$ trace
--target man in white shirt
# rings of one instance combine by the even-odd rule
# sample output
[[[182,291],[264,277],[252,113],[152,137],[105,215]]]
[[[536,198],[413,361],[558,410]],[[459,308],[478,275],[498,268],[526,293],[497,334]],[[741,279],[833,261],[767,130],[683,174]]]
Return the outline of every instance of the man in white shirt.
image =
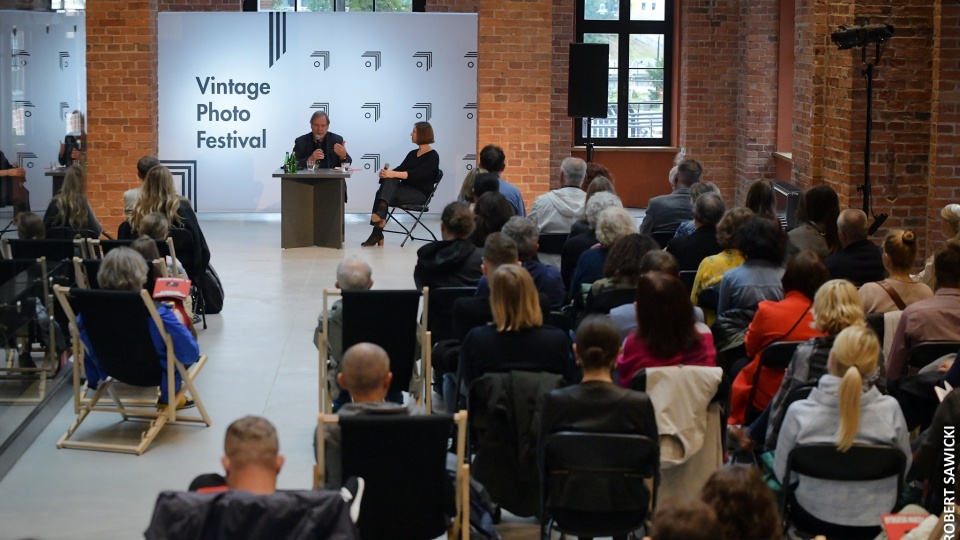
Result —
[[[561,164],[561,174],[562,186],[556,190],[552,190],[536,198],[528,215],[537,225],[541,233],[569,233],[574,222],[582,215],[587,194],[580,187],[586,172],[586,164],[582,159],[574,157],[566,157]]]

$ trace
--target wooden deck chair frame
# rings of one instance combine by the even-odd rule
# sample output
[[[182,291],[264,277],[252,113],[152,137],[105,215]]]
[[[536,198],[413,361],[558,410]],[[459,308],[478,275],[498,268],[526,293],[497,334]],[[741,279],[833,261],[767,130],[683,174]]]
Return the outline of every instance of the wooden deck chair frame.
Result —
[[[328,358],[327,347],[329,331],[329,309],[332,305],[329,298],[342,296],[340,289],[334,289],[324,288],[323,293],[322,311],[324,315],[320,331],[317,337],[317,341],[319,360],[319,411],[329,413],[332,409],[332,397],[326,383],[328,372]],[[423,287],[421,300],[422,314],[417,327],[417,333],[421,348],[421,380],[423,384],[423,398],[427,414],[432,414],[432,334],[428,329],[429,295],[429,287]]]
[[[56,285],[54,291],[71,324],[72,345],[74,358],[72,376],[75,420],[57,443],[58,448],[70,448],[128,453],[140,455],[146,450],[167,423],[202,423],[209,428],[212,422],[194,385],[195,379],[207,361],[207,355],[201,355],[196,363],[187,368],[175,357],[172,341],[149,294],[144,290],[140,290],[140,295],[166,346],[167,354],[167,375],[169,403],[160,411],[155,410],[156,402],[152,400],[121,400],[113,388],[114,379],[109,378],[101,383],[91,398],[84,399],[88,384],[80,382],[85,349],[79,335],[76,315],[68,299],[71,289]],[[139,443],[130,445],[76,441],[70,439],[91,412],[110,412],[120,414],[124,420],[149,420],[149,428],[141,434]],[[189,394],[195,403],[199,416],[189,416],[177,413],[177,406],[181,398]],[[99,406],[99,402],[106,393],[113,400],[114,407]],[[175,369],[181,376],[183,384],[179,392],[175,390]]]
[[[468,540],[470,536],[470,468],[466,459],[466,445],[467,411],[461,410],[452,415],[454,424],[457,428],[456,451],[458,467],[456,473],[456,501],[457,515],[448,534],[448,539],[461,539]],[[316,464],[314,468],[313,489],[323,488],[325,482],[325,470],[326,458],[324,431],[325,424],[339,424],[339,415],[319,413],[318,418],[318,426],[315,443],[316,453]]]
[[[39,373],[38,395],[37,399],[29,398],[1,399],[0,403],[14,403],[18,404],[39,403],[45,396],[47,379],[52,377],[56,374],[57,364],[55,346],[55,331],[54,320],[51,315],[48,322],[50,339],[47,340],[47,346],[35,350],[32,343],[24,344],[30,352],[44,352],[43,361],[39,367],[13,367],[14,349],[4,344],[6,348],[6,359],[5,366],[1,371],[4,378],[11,376],[20,376],[24,374],[34,374]],[[48,287],[46,259],[42,257],[35,260],[41,267],[41,274],[45,277],[40,280],[42,288],[38,301],[42,301],[48,314],[53,313],[52,297]],[[18,341],[22,338],[18,336]]]
[[[91,289],[93,281],[88,274],[86,268],[83,263],[84,260],[79,257],[73,257],[73,263],[76,279],[76,286],[83,289]],[[165,259],[156,259],[150,262],[152,267],[155,278],[165,277],[169,277]],[[100,260],[95,258],[90,260]]]

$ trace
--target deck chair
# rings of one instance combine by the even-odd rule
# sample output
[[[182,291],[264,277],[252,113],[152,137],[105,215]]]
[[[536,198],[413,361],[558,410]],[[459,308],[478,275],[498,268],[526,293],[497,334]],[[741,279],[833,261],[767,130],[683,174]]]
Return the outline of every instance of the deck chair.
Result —
[[[790,363],[797,348],[802,342],[797,341],[789,342],[778,342],[769,343],[760,353],[759,366],[755,372],[748,397],[747,406],[746,424],[750,424],[758,416],[762,413],[762,410],[756,410],[753,405],[762,370],[764,368],[775,370],[786,370]]]
[[[649,514],[656,506],[656,497],[659,480],[659,449],[657,441],[643,435],[610,433],[558,432],[547,436],[541,443],[540,471],[541,489],[541,510],[540,515],[541,539],[548,540],[554,528],[563,534],[581,537],[593,537],[631,534],[644,525]],[[652,483],[652,487],[647,487],[647,479]]]
[[[88,243],[90,247],[90,258],[101,258],[107,254],[110,250],[119,247],[128,247],[133,243],[134,239],[117,239],[113,240],[90,240]],[[170,255],[170,249],[166,240],[155,240],[160,256],[163,257]]]
[[[200,314],[203,328],[207,328],[202,290],[202,281],[205,277],[206,270],[201,252],[201,246],[196,243],[190,231],[184,228],[170,227],[168,231],[166,242],[170,256],[181,263],[194,288],[193,299],[194,312]],[[174,263],[173,277],[183,277]]]
[[[402,248],[408,240],[429,241],[431,239],[424,238],[420,238],[413,236],[414,231],[420,224],[429,233],[433,242],[438,240],[434,233],[422,221],[422,214],[429,211],[429,206],[443,176],[443,170],[438,170],[437,175],[433,183],[432,188],[425,201],[421,204],[407,204],[395,206],[391,206],[386,222],[394,221],[403,231],[389,230],[384,228],[383,232],[388,233],[403,234],[406,236],[401,244]],[[409,229],[394,215],[397,210],[401,210],[413,219],[414,223]]]
[[[103,259],[81,259],[78,257],[74,257],[73,262],[76,283],[77,287],[84,289],[101,289],[97,279],[97,275]],[[155,282],[158,277],[167,277],[167,268],[163,259],[157,259],[153,261],[148,261],[147,268],[147,278],[143,288],[150,294],[152,294]]]
[[[792,524],[802,532],[814,534],[825,534],[832,538],[872,539],[882,531],[879,525],[871,531],[867,531],[862,527],[846,527],[836,524],[833,531],[810,530],[813,526],[803,520],[805,512],[799,511],[792,495],[797,483],[790,485],[793,473],[816,479],[838,481],[862,481],[879,480],[892,477],[897,477],[897,489],[895,494],[900,494],[903,490],[906,462],[906,457],[900,449],[889,445],[875,445],[855,444],[845,452],[840,452],[834,443],[799,445],[793,448],[788,458],[786,471],[781,484],[785,491],[781,508],[785,531]],[[856,505],[856,501],[848,501],[848,504]]]
[[[46,309],[47,314],[51,313],[51,298],[46,277],[46,264],[44,258],[38,259],[8,259],[0,260],[0,340],[6,347],[6,357],[5,368],[0,369],[4,378],[20,378],[39,374],[39,400],[45,396],[46,379],[53,376],[56,370],[55,329],[52,318],[48,318],[48,337],[46,346],[34,346],[39,340],[37,333],[39,326],[36,303],[42,304]],[[21,365],[14,367],[13,363],[17,348],[23,346],[22,354],[37,351],[44,353],[44,358],[39,367]]]
[[[216,493],[199,493],[168,491],[161,492],[157,499],[150,524],[143,536],[148,540],[165,540],[173,538],[215,538],[237,540],[258,540],[266,538],[318,538],[344,540],[359,540],[360,536],[350,517],[350,505],[344,501],[339,492],[326,490],[278,491],[269,495],[259,495],[240,490],[230,490]]]
[[[314,487],[324,487],[326,465],[325,430],[326,424],[338,424],[341,434],[342,478],[361,477],[365,483],[358,524],[363,540],[374,540],[404,538],[410,540],[432,540],[447,533],[449,538],[468,539],[470,535],[469,465],[465,461],[465,439],[467,412],[461,411],[453,415],[363,415],[343,416],[319,414],[316,440],[317,462],[314,473]],[[452,490],[447,470],[447,444],[454,425],[457,429],[456,444],[456,481]],[[450,517],[448,496],[455,491],[455,513]],[[452,516],[452,526],[447,524]]]
[[[204,354],[188,369],[175,357],[171,337],[166,331],[150,295],[146,292],[84,290],[55,286],[55,295],[69,318],[73,342],[73,372],[74,408],[77,418],[57,443],[58,448],[73,448],[142,454],[166,424],[178,422],[201,423],[209,427],[211,421],[193,383],[208,359]],[[118,412],[124,420],[147,420],[151,423],[135,445],[71,440],[90,412]],[[117,382],[140,387],[155,387],[160,385],[162,372],[151,335],[148,317],[152,319],[166,345],[167,353],[167,375],[169,403],[157,412],[155,400],[121,400],[113,386]],[[88,386],[80,383],[86,350],[79,336],[77,315],[82,316],[89,340],[93,343],[102,367],[109,376],[89,399],[83,399]],[[176,407],[182,397],[187,395],[195,402],[199,416],[178,414]],[[184,384],[178,393],[175,388],[175,371],[181,375]],[[109,394],[114,406],[100,406],[100,399]]]
[[[909,364],[911,368],[921,369],[936,360],[946,355],[957,353],[960,348],[960,342],[944,341],[921,342],[909,349]]]
[[[64,239],[49,239],[23,240],[2,238],[2,245],[4,257],[10,259],[36,259],[44,257],[49,265],[72,259],[76,253],[82,253],[82,242],[76,243],[72,238]]]
[[[421,396],[425,397],[428,414],[432,409],[432,394],[429,385],[432,375],[432,336],[428,329],[429,286],[420,290],[355,290],[323,289],[323,322],[317,341],[319,352],[320,374],[319,410],[325,412],[331,411],[332,401],[328,385],[328,360],[327,345],[329,341],[330,297],[341,296],[343,308],[342,343],[344,352],[352,345],[363,342],[375,343],[385,349],[390,359],[390,366],[393,376],[390,391],[410,391],[416,395],[418,404]],[[421,372],[415,373],[418,342],[422,357]],[[410,383],[415,374],[419,379],[415,388]],[[417,319],[423,298],[423,316]]]

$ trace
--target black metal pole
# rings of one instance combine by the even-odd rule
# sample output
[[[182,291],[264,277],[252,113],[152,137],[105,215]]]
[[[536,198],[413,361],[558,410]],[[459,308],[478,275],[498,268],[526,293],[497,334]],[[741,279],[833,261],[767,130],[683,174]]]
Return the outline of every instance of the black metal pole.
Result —
[[[587,158],[586,160],[588,163],[592,162],[594,147],[592,139],[592,118],[588,117],[587,119],[587,130],[586,153]]]
[[[866,215],[870,217],[871,181],[870,175],[872,124],[873,79],[873,72],[874,64],[871,63],[866,65],[865,74],[867,81],[866,131],[865,138],[864,165],[864,183],[862,187],[863,203],[863,210]]]

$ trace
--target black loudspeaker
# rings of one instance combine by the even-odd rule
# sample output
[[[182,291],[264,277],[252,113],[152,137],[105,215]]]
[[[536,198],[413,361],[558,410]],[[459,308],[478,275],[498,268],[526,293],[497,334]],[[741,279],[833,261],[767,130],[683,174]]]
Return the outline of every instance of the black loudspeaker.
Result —
[[[569,55],[568,102],[568,116],[575,118],[607,118],[607,109],[609,66],[609,44],[570,43]]]

